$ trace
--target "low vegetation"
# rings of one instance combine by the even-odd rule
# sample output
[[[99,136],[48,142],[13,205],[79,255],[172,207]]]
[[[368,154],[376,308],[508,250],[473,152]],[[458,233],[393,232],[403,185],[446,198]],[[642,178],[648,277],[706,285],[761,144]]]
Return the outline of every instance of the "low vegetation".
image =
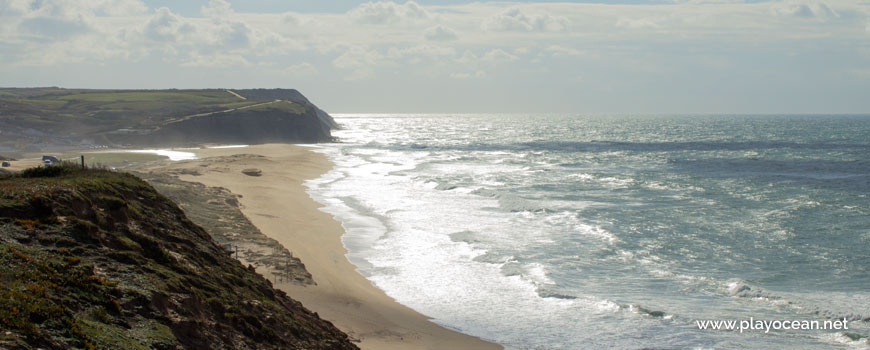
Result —
[[[217,111],[253,105],[263,102],[255,100],[241,100],[223,90],[216,89],[202,90],[151,90],[129,91],[83,90],[49,88],[37,89],[0,89],[5,94],[0,94],[0,106],[7,123],[48,133],[71,133],[84,134],[108,131],[124,128],[146,127],[159,124],[176,117]]]
[[[242,139],[246,142],[319,142],[332,140],[328,129],[335,127],[332,117],[326,117],[298,91],[291,89],[257,89],[232,91],[220,89],[180,90],[93,90],[50,88],[0,88],[0,131],[0,151],[31,152],[46,148],[55,149],[73,149],[144,145],[181,145]]]
[[[176,205],[135,176],[103,169],[84,169],[71,163],[0,176],[0,349],[177,349],[354,349],[347,336],[282,292],[274,289],[268,281],[233,259],[201,228],[190,221]]]

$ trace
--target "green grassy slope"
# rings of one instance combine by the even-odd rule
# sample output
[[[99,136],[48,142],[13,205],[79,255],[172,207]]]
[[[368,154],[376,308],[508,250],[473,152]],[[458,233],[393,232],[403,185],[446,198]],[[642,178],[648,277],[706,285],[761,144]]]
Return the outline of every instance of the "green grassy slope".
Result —
[[[264,101],[255,99],[242,100],[224,90],[215,89],[201,90],[121,90],[117,91],[103,90],[72,90],[52,88],[38,89],[0,89],[0,112],[7,123],[24,128],[31,128],[53,133],[75,134],[84,134],[109,131],[124,128],[148,127],[158,125],[171,119],[189,115],[218,111],[254,105]]]

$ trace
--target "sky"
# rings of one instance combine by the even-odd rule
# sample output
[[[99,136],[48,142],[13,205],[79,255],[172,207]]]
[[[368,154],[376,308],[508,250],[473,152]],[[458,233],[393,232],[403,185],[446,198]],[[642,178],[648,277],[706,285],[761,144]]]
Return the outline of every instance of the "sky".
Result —
[[[475,2],[456,0],[385,1],[233,0],[0,0],[0,87],[57,86],[71,88],[296,88],[324,110],[334,113],[713,113],[811,114],[816,113],[870,113],[870,0],[785,0],[781,1],[669,0]]]

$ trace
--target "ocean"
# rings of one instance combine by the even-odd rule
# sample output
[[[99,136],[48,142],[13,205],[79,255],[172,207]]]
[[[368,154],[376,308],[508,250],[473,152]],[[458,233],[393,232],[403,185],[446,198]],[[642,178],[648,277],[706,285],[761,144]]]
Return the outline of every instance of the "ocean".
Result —
[[[333,133],[340,141],[317,148],[336,164],[333,170],[307,183],[310,195],[344,226],[348,257],[360,272],[397,301],[433,318],[440,325],[502,344],[508,349],[740,349],[868,349],[870,332],[870,116],[747,116],[424,114],[349,114],[333,116],[343,129]],[[845,319],[848,330],[699,330],[699,322],[721,320],[750,321],[829,321]]]

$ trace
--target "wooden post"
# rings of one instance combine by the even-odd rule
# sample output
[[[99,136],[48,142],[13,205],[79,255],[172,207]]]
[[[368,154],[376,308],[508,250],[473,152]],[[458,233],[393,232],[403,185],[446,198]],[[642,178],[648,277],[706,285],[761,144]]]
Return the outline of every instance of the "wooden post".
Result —
[[[85,169],[85,164],[84,157],[85,156],[81,155],[81,165],[82,169]]]

